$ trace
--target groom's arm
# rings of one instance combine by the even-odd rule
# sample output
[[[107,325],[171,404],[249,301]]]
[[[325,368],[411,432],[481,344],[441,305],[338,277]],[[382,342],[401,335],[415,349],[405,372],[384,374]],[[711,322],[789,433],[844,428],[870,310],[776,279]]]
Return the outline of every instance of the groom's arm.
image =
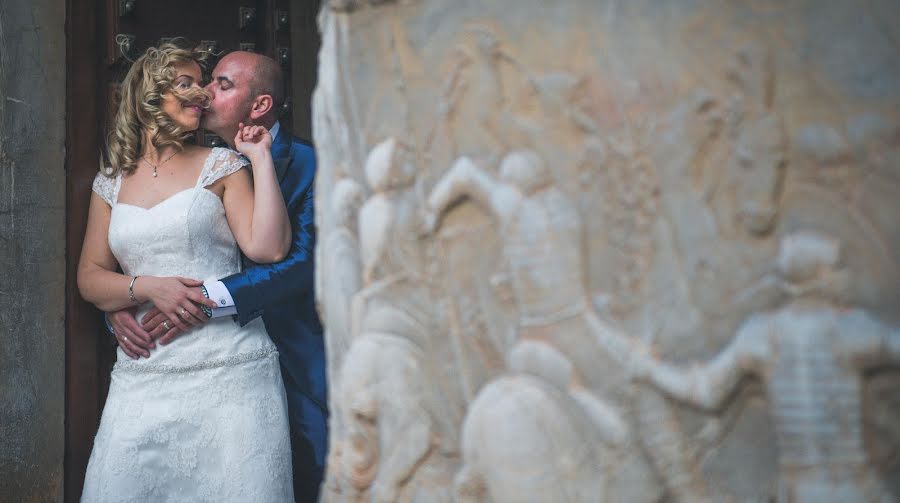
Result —
[[[287,298],[299,296],[309,292],[313,289],[315,236],[314,209],[314,190],[311,182],[305,192],[301,203],[297,211],[291,215],[293,234],[292,244],[288,255],[283,261],[273,264],[255,264],[237,273],[222,279],[221,284],[226,290],[227,296],[217,289],[218,284],[207,284],[210,296],[221,307],[223,298],[226,305],[233,302],[233,310],[215,309],[213,315],[235,314],[241,326],[264,313],[266,307]]]

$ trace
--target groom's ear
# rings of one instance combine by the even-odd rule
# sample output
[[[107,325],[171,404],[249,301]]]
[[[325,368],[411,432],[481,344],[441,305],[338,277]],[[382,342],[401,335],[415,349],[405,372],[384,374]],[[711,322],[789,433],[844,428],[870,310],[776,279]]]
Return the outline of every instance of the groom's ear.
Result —
[[[268,95],[259,95],[254,100],[250,112],[250,118],[256,120],[266,115],[273,108],[274,104],[272,96]]]

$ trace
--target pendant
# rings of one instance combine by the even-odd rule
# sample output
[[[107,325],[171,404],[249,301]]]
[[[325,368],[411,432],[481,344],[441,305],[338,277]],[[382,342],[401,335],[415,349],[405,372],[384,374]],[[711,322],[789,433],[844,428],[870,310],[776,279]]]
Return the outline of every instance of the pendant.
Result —
[[[158,167],[154,166],[153,169],[152,177],[156,178],[157,176],[157,168]]]

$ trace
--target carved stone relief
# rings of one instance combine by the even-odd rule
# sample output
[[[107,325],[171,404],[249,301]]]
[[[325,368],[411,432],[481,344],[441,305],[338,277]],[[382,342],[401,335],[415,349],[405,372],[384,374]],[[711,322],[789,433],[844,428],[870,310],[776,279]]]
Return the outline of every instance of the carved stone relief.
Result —
[[[840,2],[629,2],[607,1],[450,3],[420,0],[413,2],[331,2],[320,14],[323,42],[314,118],[320,170],[317,180],[318,299],[326,326],[331,385],[331,449],[324,501],[648,501],[895,501],[900,494],[900,347],[900,81],[899,30],[883,24],[884,1],[851,8]],[[845,41],[842,46],[820,36],[823,30]],[[843,23],[852,14],[860,26]]]

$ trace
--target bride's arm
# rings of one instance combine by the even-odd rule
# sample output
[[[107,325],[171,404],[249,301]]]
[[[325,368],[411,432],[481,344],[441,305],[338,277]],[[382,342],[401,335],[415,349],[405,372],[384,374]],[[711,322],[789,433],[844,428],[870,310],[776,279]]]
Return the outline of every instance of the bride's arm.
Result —
[[[190,288],[200,286],[203,282],[187,278],[140,276],[131,284],[134,277],[115,272],[118,264],[108,245],[108,231],[111,213],[111,207],[96,193],[92,192],[89,210],[88,221],[77,273],[77,283],[82,297],[104,311],[110,312],[129,307],[135,304],[150,301],[164,312],[180,328],[186,331],[190,327],[183,323],[177,314],[182,308],[196,317],[204,316],[194,303],[200,303],[215,307],[215,303],[206,298],[198,291]]]
[[[235,139],[236,148],[249,159],[252,165],[252,176],[245,170],[240,170],[223,179],[224,191],[222,198],[228,222],[234,236],[243,253],[251,260],[258,263],[270,263],[282,261],[288,252],[291,242],[291,229],[284,201],[276,176],[271,151],[271,135],[261,126],[242,128]]]
[[[132,306],[127,290],[132,278],[115,272],[117,268],[117,262],[108,245],[108,232],[111,209],[98,194],[92,192],[89,209],[87,226],[77,272],[77,283],[82,297],[104,311],[112,311]]]

